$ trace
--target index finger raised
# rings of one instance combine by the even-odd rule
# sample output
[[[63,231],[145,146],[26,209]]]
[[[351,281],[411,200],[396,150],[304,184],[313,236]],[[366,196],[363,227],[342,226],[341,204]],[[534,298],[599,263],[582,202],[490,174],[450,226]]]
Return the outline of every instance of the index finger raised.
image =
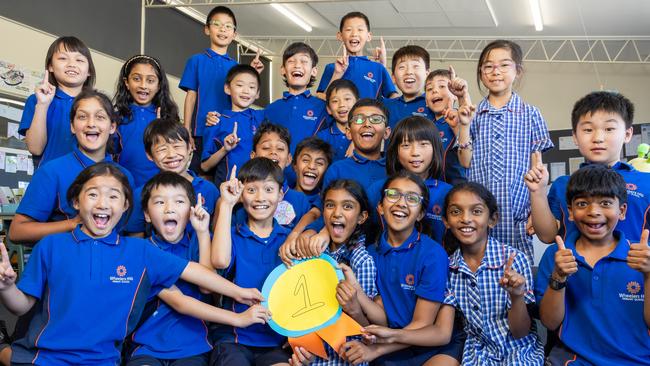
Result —
[[[8,253],[6,247],[3,243],[0,243],[0,247],[2,263],[7,264],[5,265],[10,265],[10,261]]]
[[[49,70],[45,69],[45,71],[43,79],[43,84],[45,84],[49,83]]]
[[[504,269],[504,272],[507,272],[511,270],[515,258],[517,253],[514,251],[510,254]]]
[[[452,65],[449,65],[450,79],[453,80],[456,78],[456,74],[455,70]]]

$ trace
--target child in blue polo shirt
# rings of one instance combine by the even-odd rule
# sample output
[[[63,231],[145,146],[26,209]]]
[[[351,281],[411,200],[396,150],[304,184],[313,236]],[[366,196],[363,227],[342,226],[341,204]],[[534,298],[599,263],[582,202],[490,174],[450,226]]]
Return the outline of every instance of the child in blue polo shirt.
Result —
[[[58,37],[50,46],[47,52],[45,63],[46,68],[43,82],[36,87],[35,93],[28,98],[25,104],[19,127],[19,133],[24,136],[29,151],[35,156],[40,156],[39,166],[51,160],[71,152],[74,148],[75,142],[69,128],[70,113],[74,98],[85,88],[92,88],[95,81],[95,69],[90,51],[82,41],[75,37]]]
[[[349,151],[352,144],[347,135],[348,120],[350,111],[359,98],[358,90],[354,84],[350,80],[344,79],[333,80],[328,87],[326,91],[327,110],[333,121],[327,128],[319,132],[317,136],[331,145],[334,150],[334,160],[336,161],[344,159],[349,155]]]
[[[569,232],[565,241],[557,235],[555,245],[550,246],[542,257],[537,274],[535,289],[540,308],[540,320],[549,330],[557,332],[561,342],[550,351],[549,360],[551,365],[650,365],[650,299],[648,295],[650,276],[650,248],[648,244],[648,230],[644,229],[639,243],[631,244],[625,233],[616,229],[618,221],[626,217],[627,199],[628,194],[625,180],[613,169],[601,164],[591,164],[581,168],[570,177],[566,191],[570,218],[577,228]]]
[[[260,305],[251,306],[245,313],[236,314],[201,302],[202,294],[196,286],[179,279],[171,289],[162,290],[158,295],[158,299],[152,300],[146,308],[149,313],[140,320],[140,324],[130,338],[133,348],[128,357],[127,366],[150,365],[165,363],[207,365],[207,353],[213,347],[207,340],[208,331],[204,321],[208,321],[244,327],[256,323],[265,323],[269,316],[268,311]],[[161,172],[152,178],[143,188],[141,202],[145,210],[146,220],[153,225],[153,234],[148,240],[154,245],[162,250],[187,260],[197,262],[209,269],[213,269],[211,264],[210,253],[211,240],[209,230],[210,216],[197,201],[192,185],[187,179],[173,172]],[[185,229],[189,222],[194,230],[192,234]],[[197,197],[200,202],[200,192]]]
[[[621,152],[625,143],[629,142],[633,135],[632,126],[634,115],[634,107],[631,101],[622,95],[614,92],[593,92],[583,97],[575,103],[572,113],[572,121],[573,137],[581,154],[585,159],[585,164],[596,163],[606,164],[619,173],[627,183],[628,196],[626,217],[620,220],[617,227],[631,242],[638,242],[642,231],[649,227],[647,209],[650,204],[650,174],[638,171],[630,165],[620,161]],[[569,233],[576,230],[576,226],[570,221],[565,193],[569,176],[558,177],[552,184],[547,197],[545,196],[549,175],[541,160],[541,154],[534,154],[532,168],[524,178],[531,193],[531,210],[532,222],[537,235],[543,242],[552,243],[557,234],[566,239]]]
[[[143,142],[144,130],[153,119],[160,118],[178,120],[178,108],[172,99],[166,74],[157,58],[145,55],[136,55],[127,60],[120,70],[120,76],[117,83],[117,89],[114,99],[116,109],[121,119],[117,132],[118,156],[117,161],[131,172],[134,176],[136,187],[141,187],[152,177],[159,172],[159,168],[147,156]]]
[[[144,148],[148,158],[162,171],[169,171],[179,174],[192,183],[195,192],[201,195],[201,205],[213,217],[219,195],[216,186],[212,183],[200,177],[188,168],[192,153],[189,132],[178,121],[171,119],[156,119],[146,127],[143,138]],[[145,216],[139,198],[134,203],[132,212],[125,230],[130,236],[143,236],[146,231]],[[143,187],[134,190],[135,197],[141,197]],[[193,231],[190,225],[187,230]]]
[[[332,162],[334,153],[331,145],[317,137],[308,137],[300,142],[296,148],[295,160],[293,158],[293,168],[297,176],[297,182],[294,188],[296,191],[304,193],[312,206],[320,207],[320,194],[323,178],[325,173]]]
[[[231,171],[233,166],[241,166],[248,160],[253,147],[253,136],[264,119],[264,110],[255,110],[250,107],[259,96],[260,77],[253,67],[246,65],[237,65],[229,70],[224,87],[226,94],[230,95],[232,99],[231,109],[221,112],[219,123],[205,128],[203,150],[201,154],[201,170],[210,171],[216,167],[220,162],[225,161],[224,169],[219,169],[215,172],[214,181],[217,185],[228,179],[227,173]]]
[[[107,150],[107,145],[111,136],[115,132],[117,118],[110,100],[106,95],[88,88],[77,96],[72,105],[68,124],[77,142],[72,152],[48,162],[38,169],[17,209],[16,214],[10,228],[9,234],[12,241],[21,243],[32,244],[49,234],[71,231],[78,225],[80,218],[76,209],[69,204],[65,197],[67,191],[73,181],[83,169],[101,161],[113,162]],[[120,167],[125,173],[133,186],[133,178],[129,172]]]
[[[370,60],[363,54],[366,43],[371,40],[372,36],[369,19],[364,13],[354,11],[344,15],[341,20],[337,39],[343,43],[343,57],[337,59],[335,63],[327,64],[317,90],[323,100],[324,93],[331,82],[341,78],[350,80],[358,87],[360,98],[392,98],[398,96],[397,92],[390,75],[383,64]]]
[[[327,127],[327,114],[325,102],[317,97],[311,95],[309,90],[316,81],[318,57],[313,48],[302,42],[296,42],[288,46],[283,52],[280,72],[288,89],[281,98],[266,106],[265,111],[266,119],[273,123],[286,127],[290,132],[293,142],[290,148],[291,153],[295,153],[296,145],[305,138],[314,135],[322,129]]]
[[[12,364],[63,365],[91,364],[96,365],[118,365],[123,339],[133,330],[147,300],[155,296],[163,289],[172,286],[179,278],[215,292],[234,297],[238,301],[250,304],[263,300],[258,289],[243,289],[224,279],[201,265],[164,252],[142,239],[120,236],[115,228],[124,213],[128,214],[132,201],[131,187],[126,176],[114,164],[103,162],[91,166],[83,170],[67,190],[66,199],[79,211],[80,223],[73,231],[45,236],[34,248],[20,282],[16,285],[16,275],[12,268],[4,245],[0,244],[2,259],[0,266],[0,301],[14,314],[25,314],[40,300],[36,314],[31,323],[27,335],[12,344]]]
[[[430,57],[429,53],[422,47],[415,45],[408,45],[398,49],[394,54],[392,58],[392,67],[393,79],[397,87],[401,92],[401,96],[383,101],[390,114],[389,125],[393,130],[398,122],[407,117],[412,116],[422,116],[435,121],[433,112],[427,108],[425,93],[425,83],[429,71]]]
[[[235,284],[261,288],[266,278],[273,269],[282,263],[278,255],[278,250],[290,231],[278,223],[274,218],[276,210],[283,197],[282,187],[284,180],[282,169],[269,158],[257,157],[245,163],[237,176],[235,167],[231,173],[231,178],[220,186],[221,195],[215,231],[219,234],[214,236],[212,244],[212,263],[216,269],[225,269],[226,274],[232,277]],[[287,339],[276,333],[267,325],[254,324],[248,327],[232,327],[233,339],[224,339],[217,343],[212,355],[213,365],[263,365],[286,364],[291,352],[286,352],[281,347]],[[233,209],[240,200],[246,213],[246,221],[232,225]],[[247,305],[234,301],[231,306],[235,312],[240,313],[248,309]]]

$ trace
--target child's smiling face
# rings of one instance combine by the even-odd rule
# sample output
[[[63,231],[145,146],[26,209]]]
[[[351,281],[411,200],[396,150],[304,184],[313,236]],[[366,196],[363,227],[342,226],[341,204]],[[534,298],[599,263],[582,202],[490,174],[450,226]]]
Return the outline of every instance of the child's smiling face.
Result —
[[[154,67],[146,63],[136,63],[131,69],[127,78],[125,78],[124,82],[135,103],[142,106],[150,105],[160,88],[159,78]]]
[[[270,159],[280,166],[280,168],[284,169],[292,162],[292,157],[289,151],[289,147],[285,141],[275,132],[268,132],[263,134],[259,141],[255,147],[253,152],[251,152],[251,158],[258,157],[264,157]]]
[[[170,171],[179,174],[183,174],[187,171],[192,154],[191,148],[187,142],[182,140],[172,140],[168,141],[159,136],[151,147],[151,154],[147,153],[147,157],[154,162],[157,167],[165,171]]]
[[[337,34],[337,39],[343,42],[348,54],[352,56],[358,56],[363,55],[363,50],[367,41],[371,41],[372,35],[368,28],[364,19],[359,17],[354,17],[346,20],[343,25],[342,29]]]
[[[294,164],[297,177],[297,185],[302,192],[309,193],[317,189],[328,167],[328,161],[324,152],[319,150],[303,149],[297,158]]]
[[[189,220],[191,203],[186,191],[181,186],[173,186],[161,185],[152,189],[144,214],[146,221],[152,224],[158,234],[166,241],[170,243],[176,243],[181,240]]]
[[[348,124],[348,129],[346,133],[347,138],[352,141],[356,150],[363,154],[373,154],[379,152],[381,148],[381,144],[383,140],[387,139],[390,133],[390,129],[387,125],[387,120],[382,110],[374,106],[361,106],[350,112],[352,114],[350,122]],[[384,122],[375,124],[371,123],[368,117],[373,116],[380,116],[384,118]],[[363,121],[360,123],[356,122]]]
[[[361,207],[359,203],[349,192],[344,189],[332,189],[327,192],[323,205],[323,219],[332,242],[337,245],[345,243],[349,240],[358,225],[362,224],[367,219],[367,211],[361,211]]]
[[[423,59],[418,57],[408,56],[401,59],[397,62],[393,71],[393,77],[397,86],[406,98],[414,98],[422,94],[428,70]]]
[[[316,77],[318,70],[313,65],[313,61],[308,53],[297,53],[287,59],[281,67],[281,75],[285,77],[290,88],[299,89],[307,88],[310,82],[312,77]]]
[[[259,97],[259,86],[257,77],[247,72],[235,75],[231,82],[225,85],[224,88],[225,93],[231,96],[233,110],[238,111],[244,110],[250,107]]]
[[[446,226],[462,245],[481,245],[487,242],[488,234],[488,230],[496,225],[497,221],[496,213],[491,216],[488,208],[485,203],[475,193],[468,191],[457,191],[449,198],[449,202],[444,220]]]
[[[210,24],[204,27],[204,32],[210,39],[211,45],[221,49],[226,49],[234,39],[237,34],[233,19],[228,14],[222,13],[216,13],[210,20]]]
[[[332,92],[328,101],[327,102],[327,112],[334,118],[337,123],[347,126],[349,114],[349,112],[356,102],[357,99],[351,89],[343,88],[339,88]]]
[[[268,220],[272,218],[274,214],[278,204],[282,199],[283,195],[281,187],[274,179],[271,175],[262,181],[245,182],[241,197],[243,206],[250,219],[257,222]]]
[[[416,222],[421,220],[424,217],[425,211],[422,200],[417,204],[408,201],[406,194],[412,194],[422,197],[423,193],[418,185],[410,179],[404,178],[394,179],[388,186],[386,190],[401,196],[395,200],[387,193],[383,193],[383,198],[378,207],[379,214],[383,216],[390,231],[394,233],[405,233],[409,234],[413,229]]]
[[[582,235],[591,241],[596,241],[609,240],[613,234],[613,231],[620,220],[625,219],[627,204],[620,204],[618,197],[592,196],[590,197],[580,197],[574,198],[569,207],[569,219],[573,221]]]
[[[114,177],[109,175],[102,175],[91,178],[84,184],[78,197],[74,200],[73,205],[75,209],[79,211],[79,216],[82,223],[82,230],[88,235],[95,238],[100,238],[105,237],[110,234],[128,208],[126,197],[122,183]]]
[[[453,104],[455,97],[448,88],[449,78],[439,75],[426,83],[425,89],[426,95],[426,104],[429,109],[437,115],[443,114],[445,110],[453,106]]]
[[[111,120],[109,115],[97,98],[92,97],[79,101],[71,126],[71,131],[76,137],[80,149],[90,154],[97,153],[105,154],[106,145],[110,135],[114,133],[116,128],[115,122]]]

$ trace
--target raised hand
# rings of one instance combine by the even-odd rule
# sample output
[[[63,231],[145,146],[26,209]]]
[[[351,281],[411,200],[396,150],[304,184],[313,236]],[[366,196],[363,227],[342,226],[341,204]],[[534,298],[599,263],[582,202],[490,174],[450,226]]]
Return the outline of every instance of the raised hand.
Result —
[[[375,50],[375,61],[380,63],[386,67],[387,63],[387,53],[385,43],[383,37],[380,37],[380,47],[376,47]]]
[[[262,61],[260,59],[261,51],[259,47],[256,52],[256,56],[255,57],[251,62],[250,66],[251,66],[260,74],[262,73],[264,69],[264,65]]]
[[[211,111],[207,113],[206,120],[206,126],[213,126],[218,124],[219,123],[221,114],[215,111]]]
[[[509,293],[511,297],[519,297],[525,295],[525,289],[526,281],[524,277],[512,269],[513,262],[516,256],[516,252],[512,252],[509,257],[507,262],[504,268],[504,272],[503,276],[499,281],[499,285],[505,289]]]
[[[242,304],[251,306],[260,303],[265,300],[260,292],[257,288],[240,288],[237,295],[234,300]]]
[[[334,66],[334,74],[341,76],[344,74],[348,67],[349,63],[349,57],[347,53],[347,48],[346,50],[345,45],[343,45],[343,56],[339,58],[337,58],[335,63]]]
[[[0,242],[0,249],[2,262],[0,264],[0,291],[11,287],[15,284],[17,276],[11,265],[9,256],[6,248],[4,244]]]
[[[210,214],[205,209],[202,204],[202,194],[198,193],[196,205],[190,208],[190,221],[192,226],[197,233],[202,232],[208,232],[210,223]]]
[[[456,130],[458,126],[459,116],[458,111],[450,107],[450,108],[445,109],[443,113],[445,120],[450,127],[454,130]]]
[[[224,147],[228,152],[234,149],[238,144],[241,140],[237,135],[238,123],[234,121],[234,125],[232,133],[228,135],[224,138]]]
[[[230,179],[223,182],[220,186],[221,200],[233,206],[237,203],[242,193],[243,189],[243,183],[237,179],[236,174],[237,170],[237,166],[235,164],[231,170]]]
[[[456,97],[461,98],[467,95],[468,91],[468,86],[467,81],[461,78],[457,77],[456,73],[453,67],[450,64],[449,68],[450,76],[450,80],[448,84],[448,88]]]
[[[542,160],[542,153],[539,151],[534,151],[531,155],[530,159],[531,163],[530,165],[531,167],[524,177],[524,180],[528,188],[531,193],[541,192],[545,193],[545,190],[548,184],[549,178],[549,173]]]
[[[259,304],[257,304],[250,307],[245,311],[241,313],[237,314],[238,318],[237,327],[244,328],[249,326],[253,324],[266,324],[270,320],[271,316],[271,312]]]
[[[54,97],[56,91],[56,87],[49,82],[49,71],[45,70],[44,78],[41,83],[36,86],[35,91],[35,95],[37,100],[37,104],[45,105],[49,105],[52,101]]]
[[[561,237],[556,235],[556,242],[558,246],[558,250],[555,254],[555,265],[554,272],[557,276],[559,281],[564,281],[569,276],[577,272],[578,268],[576,260],[571,249],[567,249]]]
[[[628,266],[646,275],[650,275],[650,246],[648,246],[648,240],[649,232],[646,228],[642,233],[641,238],[639,243],[631,244],[628,252],[627,261]]]

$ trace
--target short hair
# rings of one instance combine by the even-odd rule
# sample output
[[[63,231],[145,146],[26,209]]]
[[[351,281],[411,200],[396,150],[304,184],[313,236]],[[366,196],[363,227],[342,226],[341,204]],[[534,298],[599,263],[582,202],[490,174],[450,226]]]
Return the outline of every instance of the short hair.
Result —
[[[290,58],[297,54],[302,53],[307,54],[310,58],[312,63],[312,67],[316,67],[318,63],[318,56],[312,47],[307,44],[303,42],[294,42],[287,47],[284,51],[282,57],[282,65],[284,66],[286,61]],[[316,80],[316,76],[310,76],[310,80],[306,88],[312,87]],[[287,78],[283,77],[286,86],[288,86]]]
[[[264,121],[260,126],[255,133],[253,137],[253,152],[262,138],[266,134],[274,133],[278,135],[281,140],[286,143],[287,147],[291,147],[291,139],[289,130],[285,127],[277,124],[272,123],[269,121]]]
[[[45,69],[48,70],[52,62],[55,53],[61,48],[69,52],[78,52],[87,58],[88,64],[88,76],[83,85],[83,87],[93,87],[96,79],[96,72],[90,49],[79,39],[73,36],[63,36],[56,39],[49,47],[46,55],[45,64]],[[53,73],[49,73],[48,80],[51,84],[58,87],[59,85]]]
[[[428,83],[434,79],[435,77],[440,76],[448,79],[451,80],[451,74],[449,70],[447,69],[437,69],[432,71],[428,74],[426,78],[425,83]]]
[[[404,169],[399,160],[399,148],[403,141],[407,140],[411,142],[420,141],[428,141],[432,144],[433,153],[431,163],[427,170],[428,178],[432,178],[439,179],[443,172],[443,147],[439,131],[435,124],[430,120],[422,116],[409,116],[399,122],[391,133],[391,138],[386,149],[386,169],[388,175],[393,175]]]
[[[363,19],[367,27],[368,31],[370,31],[370,23],[369,19],[366,15],[361,12],[355,11],[348,13],[342,17],[340,22],[339,31],[342,31],[345,23],[347,20],[355,18],[359,18]]]
[[[239,64],[232,67],[228,72],[226,78],[225,84],[228,85],[232,82],[235,77],[241,74],[249,74],[255,77],[258,84],[258,90],[261,85],[261,78],[259,74],[256,69],[249,65]]]
[[[152,147],[160,138],[169,143],[172,143],[178,141],[182,141],[187,144],[189,144],[190,138],[188,130],[178,121],[171,119],[162,119],[154,119],[145,129],[143,136],[144,147],[146,152],[152,155]]]
[[[329,85],[326,90],[326,100],[328,103],[333,93],[339,90],[346,89],[351,91],[357,101],[359,98],[359,93],[358,89],[355,84],[351,81],[347,79],[339,79],[332,81]]]
[[[237,177],[241,182],[246,183],[266,180],[269,176],[282,187],[284,182],[284,177],[282,169],[273,160],[263,157],[256,157],[246,162],[238,172],[238,176]]]
[[[627,203],[627,190],[626,183],[620,174],[606,165],[593,163],[585,166],[579,169],[571,175],[567,186],[566,195],[567,204],[571,205],[574,200],[578,198],[586,198],[598,196],[607,197],[618,198],[620,204]]]
[[[212,18],[213,17],[218,14],[224,14],[228,16],[232,19],[234,25],[237,27],[237,21],[235,16],[231,9],[227,7],[223,6],[215,6],[209,13],[206,19],[206,26],[209,26]]]
[[[392,69],[393,75],[397,65],[400,60],[411,58],[420,58],[424,61],[426,70],[428,70],[430,66],[430,54],[423,47],[415,45],[408,45],[398,49],[394,54],[392,58]]]
[[[356,109],[363,107],[374,107],[380,110],[386,118],[386,126],[388,126],[389,112],[385,105],[381,101],[377,99],[366,98],[362,98],[357,101],[350,110],[348,114],[348,119],[353,118]]]
[[[575,132],[580,118],[588,114],[592,114],[598,111],[602,111],[617,114],[624,120],[626,129],[631,128],[634,120],[634,106],[631,101],[620,93],[607,91],[596,91],[586,95],[577,101],[574,105],[571,116],[573,133]]]
[[[141,206],[144,212],[148,212],[148,202],[154,189],[156,189],[162,186],[171,187],[181,187],[186,193],[191,205],[192,206],[196,205],[196,195],[193,186],[187,179],[176,173],[167,171],[161,171],[149,180],[143,187],[141,194]]]
[[[331,145],[327,142],[315,136],[311,136],[306,138],[299,142],[295,150],[295,157],[292,163],[296,164],[298,157],[303,150],[307,150],[316,151],[322,152],[325,156],[328,166],[333,162],[334,151]]]

